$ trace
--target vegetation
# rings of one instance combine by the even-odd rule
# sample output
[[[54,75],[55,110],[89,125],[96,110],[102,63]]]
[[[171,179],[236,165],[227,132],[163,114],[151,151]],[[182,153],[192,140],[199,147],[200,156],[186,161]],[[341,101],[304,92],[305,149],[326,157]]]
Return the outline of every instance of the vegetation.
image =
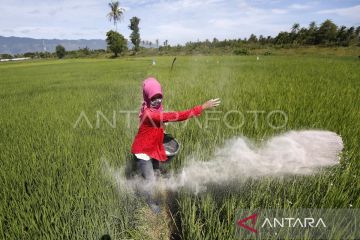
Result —
[[[56,54],[59,59],[63,58],[66,54],[66,52],[65,48],[61,45],[57,45],[56,48]]]
[[[21,57],[25,57],[36,58],[34,59],[39,58],[43,58],[41,59],[48,58],[56,58],[57,56],[55,51],[55,53],[45,52],[27,52],[23,54],[18,54],[17,56]]]
[[[113,1],[108,4],[111,10],[108,14],[109,21],[114,23],[115,29],[116,32],[117,30],[117,23],[121,20],[125,10],[119,6],[119,1]]]
[[[133,25],[130,21],[130,26],[133,26],[135,30],[130,37],[136,49],[138,56],[173,55],[195,55],[199,54],[204,55],[251,55],[255,54],[260,55],[283,54],[285,53],[314,54],[321,51],[325,54],[331,54],[340,55],[337,53],[344,53],[341,55],[359,55],[360,39],[360,27],[352,27],[338,26],[329,20],[324,21],[318,28],[315,22],[311,22],[307,28],[301,28],[299,24],[295,23],[292,27],[290,32],[281,32],[275,37],[269,36],[265,37],[261,35],[258,37],[252,33],[248,39],[229,39],[219,40],[215,38],[211,41],[207,40],[194,42],[189,42],[184,45],[171,46],[166,39],[160,47],[158,38],[155,43],[145,40],[141,40],[138,25],[140,19],[133,17]],[[66,58],[93,57],[109,57],[110,55],[105,50],[92,50],[86,48],[68,52]],[[23,57],[23,56],[35,58],[52,58],[57,57],[53,54],[48,52],[39,52],[35,53],[16,54],[15,56],[7,55],[7,57]],[[122,55],[132,55],[132,52],[126,52],[124,47],[122,50]],[[111,52],[110,47],[107,51]]]
[[[106,41],[108,46],[108,50],[109,50],[114,53],[114,57],[117,57],[119,53],[120,54],[127,50],[127,41],[122,34],[118,33],[117,30],[117,22],[121,21],[124,11],[124,9],[120,7],[119,2],[120,1],[113,1],[109,3],[109,6],[111,10],[108,16],[110,23],[112,20],[115,26],[115,31],[111,30],[107,32],[106,37],[107,35]]]
[[[308,48],[316,47],[327,48],[360,47],[360,27],[352,27],[338,26],[330,20],[326,20],[318,27],[315,22],[311,22],[308,27],[309,28],[301,27],[297,22],[293,25],[290,32],[281,32],[275,37],[259,35],[258,38],[255,34],[251,34],[249,38],[229,39],[219,40],[214,37],[211,41],[207,39],[204,41],[188,42],[184,45],[171,46],[167,40],[164,41],[163,45],[158,47],[158,51],[154,51],[147,49],[142,49],[144,56],[148,52],[153,55],[182,55],[205,54],[209,55],[214,54],[233,54],[237,55],[260,54],[268,55],[272,52],[279,52],[278,50],[285,49]],[[152,46],[152,42],[147,41],[145,45]]]
[[[14,57],[12,55],[8,54],[0,54],[0,59],[11,59]]]
[[[140,19],[136,17],[134,17],[130,19],[130,22],[129,29],[133,31],[132,32],[130,36],[131,41],[134,46],[134,48],[133,48],[135,52],[139,51],[140,41],[139,25]]]
[[[117,32],[111,30],[106,34],[107,36],[106,41],[108,45],[108,49],[114,53],[114,57],[116,57],[127,49],[127,40],[124,38],[125,37]]]
[[[244,48],[240,49],[235,49],[234,52],[235,55],[249,55],[249,50]]]
[[[218,41],[215,37],[212,41],[206,40],[202,42],[188,42],[185,46],[185,48],[190,48],[205,47],[212,48],[237,47],[245,45],[261,47],[265,45],[285,47],[312,46],[352,46],[356,45],[360,46],[360,26],[356,28],[352,26],[348,28],[344,26],[339,27],[330,20],[325,20],[318,28],[315,22],[311,22],[308,28],[300,28],[300,24],[296,23],[291,27],[291,32],[281,32],[275,37],[259,35],[261,36],[258,37],[252,33],[248,39],[238,39]]]
[[[161,81],[165,95],[164,103],[166,109],[179,110],[189,108],[210,98],[219,97],[223,100],[219,111],[239,110],[243,112],[254,110],[269,111],[279,108],[288,114],[289,120],[285,129],[274,130],[266,124],[265,118],[259,117],[257,128],[253,122],[253,114],[247,117],[244,125],[238,129],[229,129],[221,122],[210,121],[207,129],[200,129],[196,121],[169,124],[167,128],[182,144],[182,149],[170,167],[176,171],[189,162],[192,157],[205,161],[211,157],[215,149],[231,137],[242,135],[258,142],[285,131],[296,129],[324,129],[334,131],[342,136],[345,148],[339,165],[320,173],[308,177],[290,176],[280,179],[272,178],[252,179],[227,186],[209,186],[205,193],[195,195],[183,189],[172,197],[171,215],[178,226],[170,230],[181,239],[237,239],[234,235],[236,208],[360,208],[360,191],[358,185],[360,173],[360,117],[359,113],[360,89],[359,81],[360,70],[358,57],[316,56],[279,56],[271,55],[258,60],[252,56],[196,56],[178,57],[173,72],[168,71],[174,57],[157,57],[155,67],[151,64],[153,58],[91,59],[74,59],[21,62],[0,64],[0,166],[0,239],[99,239],[107,233],[113,239],[166,239],[167,222],[172,220],[165,212],[159,217],[153,216],[145,203],[133,194],[122,191],[103,170],[104,161],[117,170],[130,160],[130,147],[138,126],[137,112],[142,96],[140,89],[141,82],[146,76],[153,75]],[[101,111],[111,123],[115,110],[116,127],[111,127],[102,117],[97,127],[97,111]],[[73,127],[82,112],[88,117],[90,125],[83,119],[76,128]],[[127,116],[120,111],[133,110],[134,114],[130,114],[130,126],[127,125]],[[243,120],[234,118],[233,123],[238,124]],[[202,117],[200,123],[205,124],[206,119]]]
[[[103,57],[107,53],[106,50],[102,49],[92,50],[87,47],[83,48],[81,48],[77,50],[71,51],[67,51],[66,59],[67,58],[86,58]]]

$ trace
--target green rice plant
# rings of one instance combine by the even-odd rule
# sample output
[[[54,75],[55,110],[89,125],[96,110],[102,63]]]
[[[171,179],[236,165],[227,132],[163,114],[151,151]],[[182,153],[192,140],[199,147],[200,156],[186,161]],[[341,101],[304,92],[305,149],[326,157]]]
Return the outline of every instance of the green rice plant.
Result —
[[[183,239],[236,239],[234,220],[238,208],[360,208],[360,202],[360,151],[359,147],[360,137],[360,69],[357,57],[313,56],[282,56],[270,55],[256,60],[256,56],[179,56],[171,72],[172,57],[157,57],[155,67],[150,58],[50,60],[0,64],[0,239],[56,239],[61,238],[98,239],[107,234],[114,239],[142,239],[160,236],[167,238],[169,234],[154,233],[149,237],[148,229],[159,227],[166,229],[170,221],[176,222],[175,234]],[[238,136],[244,136],[260,144],[275,135],[294,129],[325,129],[341,134],[345,146],[339,165],[310,176],[291,176],[280,178],[265,177],[258,179],[241,180],[223,185],[208,186],[207,191],[196,195],[182,188],[173,200],[174,207],[167,221],[157,219],[150,221],[144,202],[136,196],[119,188],[103,170],[102,157],[116,170],[131,162],[130,147],[138,126],[137,112],[141,103],[141,81],[149,75],[155,76],[163,85],[165,110],[178,110],[190,108],[211,98],[220,97],[223,104],[213,114],[223,120],[206,122],[206,117],[168,125],[166,131],[174,135],[182,145],[181,151],[170,166],[174,171],[178,171],[192,160],[207,161],[226,140]],[[283,110],[288,116],[287,124],[283,128],[275,129],[269,126],[266,115],[273,110]],[[225,114],[232,110],[241,111],[245,118],[232,114],[224,121]],[[283,118],[274,117],[268,120],[274,125],[282,124]],[[263,111],[255,124],[253,112]],[[125,111],[132,111],[128,119]]]

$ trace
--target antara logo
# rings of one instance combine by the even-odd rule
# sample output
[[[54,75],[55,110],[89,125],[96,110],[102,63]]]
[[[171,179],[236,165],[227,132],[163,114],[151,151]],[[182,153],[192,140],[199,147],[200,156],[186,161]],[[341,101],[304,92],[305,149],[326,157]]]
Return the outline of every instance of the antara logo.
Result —
[[[260,224],[261,228],[269,228],[267,227],[274,228],[280,227],[293,228],[299,227],[302,228],[306,228],[310,227],[313,228],[322,227],[326,228],[326,224],[322,218],[316,219],[311,217],[307,218],[298,218],[286,217],[284,218],[265,218],[265,219],[261,225]],[[245,218],[238,221],[237,223],[240,227],[245,228],[245,229],[254,233],[257,233],[257,229],[255,229],[255,227],[257,220],[258,214],[255,213]],[[248,225],[245,223],[249,221],[251,221],[251,226]]]
[[[271,228],[282,227],[287,227],[292,228],[299,227],[303,228],[312,227],[312,228],[320,226],[320,225],[326,228],[326,224],[324,222],[322,218],[320,218],[317,220],[313,218],[274,218],[271,220],[268,218],[266,218],[261,226],[262,227],[263,227],[267,226]]]
[[[237,223],[239,226],[244,228],[252,232],[257,233],[257,230],[254,228],[256,224],[257,218],[258,215],[255,213],[250,216],[245,218],[238,221]],[[249,221],[250,219],[252,222],[252,227],[251,227],[247,225],[245,225],[245,222]]]

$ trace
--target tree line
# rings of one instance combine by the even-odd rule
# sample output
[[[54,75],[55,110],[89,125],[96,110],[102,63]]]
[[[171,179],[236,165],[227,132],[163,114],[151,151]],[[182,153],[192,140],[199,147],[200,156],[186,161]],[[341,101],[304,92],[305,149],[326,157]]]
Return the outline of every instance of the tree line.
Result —
[[[278,33],[276,37],[268,36],[266,37],[262,35],[257,37],[255,34],[251,34],[248,38],[240,39],[227,39],[219,41],[216,37],[211,41],[207,40],[194,42],[188,42],[183,46],[179,46],[186,49],[207,48],[220,48],[229,47],[234,48],[249,45],[253,47],[264,45],[267,46],[290,47],[305,46],[341,46],[345,47],[350,46],[360,46],[360,26],[354,27],[338,26],[330,20],[326,20],[318,26],[315,22],[311,22],[308,27],[300,27],[300,24],[294,23],[290,32],[284,31]]]
[[[211,53],[213,49],[232,49],[233,54],[241,55],[245,55],[249,54],[249,48],[255,49],[269,46],[273,46],[279,48],[290,48],[304,46],[340,47],[356,46],[360,46],[360,26],[356,27],[337,26],[334,22],[328,19],[318,25],[313,21],[306,27],[301,27],[299,23],[294,23],[289,31],[283,31],[274,36],[276,37],[251,34],[248,38],[229,39],[219,40],[214,37],[211,41],[207,39],[204,41],[188,42],[182,45],[171,46],[166,39],[161,47],[158,39],[155,44],[149,41],[144,41],[140,39],[139,26],[140,19],[134,16],[130,21],[129,28],[133,31],[130,36],[131,41],[134,45],[132,54],[136,54],[141,48],[146,53],[146,49],[140,47],[140,43],[147,43],[149,48],[157,48],[158,52],[151,51],[152,54],[181,53],[190,54],[196,52],[207,53]],[[116,56],[120,53],[124,53],[127,48],[124,44],[128,41],[120,34],[110,30],[107,35],[108,50],[111,50]],[[115,22],[122,18],[116,17],[111,20]],[[119,14],[124,14],[121,10]],[[118,39],[117,43],[114,39]],[[110,16],[116,16],[114,14]]]
[[[346,26],[342,26],[338,27],[335,23],[328,19],[321,23],[319,27],[314,21],[310,23],[308,27],[300,27],[300,24],[294,23],[292,27],[290,32],[284,31],[285,32],[280,32],[277,36],[273,38],[269,36],[265,38],[261,34],[258,39],[253,33],[249,38],[247,42],[257,42],[261,44],[268,44],[266,43],[281,45],[281,44],[304,45],[311,45],[334,46],[342,46],[359,45],[360,41],[360,25],[356,28],[352,26],[348,28]]]

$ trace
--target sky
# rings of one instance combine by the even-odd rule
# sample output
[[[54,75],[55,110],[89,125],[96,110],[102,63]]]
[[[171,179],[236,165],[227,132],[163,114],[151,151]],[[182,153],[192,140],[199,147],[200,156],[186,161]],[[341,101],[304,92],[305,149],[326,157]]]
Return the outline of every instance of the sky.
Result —
[[[319,24],[328,18],[338,25],[353,26],[360,26],[360,0],[295,1],[283,0],[230,0],[226,1],[220,0],[119,0],[120,4],[125,10],[122,20],[118,25],[118,31],[128,39],[131,32],[128,27],[130,18],[136,16],[141,19],[139,26],[141,39],[154,42],[157,38],[161,44],[167,39],[171,45],[182,44],[187,42],[207,39],[211,40],[215,37],[219,39],[233,39],[249,37],[252,32],[256,35],[275,36],[281,31],[289,31],[295,22],[306,28],[312,20]],[[12,36],[53,39],[105,39],[106,32],[116,27],[109,21],[107,15],[110,10],[108,3],[112,0],[0,0],[0,36]]]

